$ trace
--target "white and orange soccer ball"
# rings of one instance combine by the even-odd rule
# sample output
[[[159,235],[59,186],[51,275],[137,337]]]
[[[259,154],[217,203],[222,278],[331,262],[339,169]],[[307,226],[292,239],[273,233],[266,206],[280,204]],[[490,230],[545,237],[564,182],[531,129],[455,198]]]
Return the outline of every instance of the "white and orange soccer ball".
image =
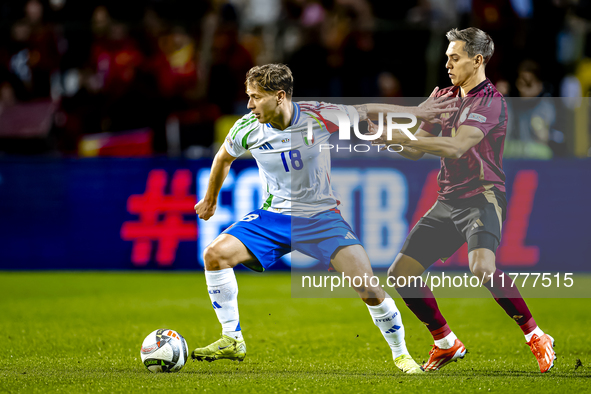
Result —
[[[141,349],[141,360],[148,370],[152,372],[177,372],[184,366],[188,358],[188,347],[186,341],[178,332],[168,329],[158,329],[149,334],[143,342]]]

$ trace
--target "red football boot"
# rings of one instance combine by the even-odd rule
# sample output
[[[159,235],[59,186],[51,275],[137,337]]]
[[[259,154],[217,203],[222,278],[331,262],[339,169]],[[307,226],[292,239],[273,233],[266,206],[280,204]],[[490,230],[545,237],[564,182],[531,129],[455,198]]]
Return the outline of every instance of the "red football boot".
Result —
[[[458,339],[456,339],[453,346],[448,349],[441,349],[435,345],[432,345],[432,349],[429,354],[429,360],[423,366],[424,371],[432,371],[437,370],[448,364],[453,361],[454,363],[458,359],[464,357],[467,351],[462,342]]]

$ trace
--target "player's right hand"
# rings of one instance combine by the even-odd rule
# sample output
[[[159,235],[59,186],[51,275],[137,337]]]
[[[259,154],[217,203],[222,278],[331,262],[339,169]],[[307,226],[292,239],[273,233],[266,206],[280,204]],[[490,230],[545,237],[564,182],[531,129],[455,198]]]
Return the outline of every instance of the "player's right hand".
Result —
[[[448,112],[454,112],[459,109],[453,103],[459,99],[452,97],[452,91],[448,92],[438,97],[436,96],[440,88],[436,87],[429,96],[429,98],[419,105],[419,111],[416,116],[427,123],[441,123],[440,114]]]
[[[207,202],[206,200],[200,200],[194,207],[195,211],[199,218],[207,221],[210,218],[214,215],[217,205],[216,203]]]

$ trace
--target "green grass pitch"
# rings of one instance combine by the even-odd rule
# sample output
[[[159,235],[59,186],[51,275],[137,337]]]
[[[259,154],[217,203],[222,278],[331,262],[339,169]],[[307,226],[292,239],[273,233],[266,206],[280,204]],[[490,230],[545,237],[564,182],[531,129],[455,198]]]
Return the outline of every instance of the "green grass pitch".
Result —
[[[589,392],[591,353],[589,299],[529,299],[528,303],[540,327],[555,337],[558,359],[551,373],[541,375],[519,329],[492,299],[441,299],[439,304],[450,325],[469,350],[466,358],[437,372],[416,376],[405,376],[394,367],[389,350],[379,331],[373,324],[366,308],[359,299],[291,299],[289,273],[238,274],[241,322],[249,353],[242,364],[225,360],[210,363],[189,361],[178,374],[152,374],[141,364],[139,352],[144,336],[158,328],[174,328],[186,338],[190,349],[210,343],[219,337],[220,328],[208,298],[203,273],[5,273],[0,273],[0,326],[3,341],[0,356],[0,392],[182,392],[186,391],[231,393],[256,392],[265,393],[288,392],[340,393],[489,392]],[[432,341],[428,332],[401,301],[397,300],[406,328],[406,339],[411,354],[420,362],[426,360]]]

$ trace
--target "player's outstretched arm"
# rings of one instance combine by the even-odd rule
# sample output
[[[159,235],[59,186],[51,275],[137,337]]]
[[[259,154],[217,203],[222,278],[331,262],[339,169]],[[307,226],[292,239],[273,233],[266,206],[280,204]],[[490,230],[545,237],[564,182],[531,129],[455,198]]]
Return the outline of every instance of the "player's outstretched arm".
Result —
[[[425,137],[417,136],[417,140],[410,140],[401,133],[396,135],[395,141],[403,146],[405,151],[407,147],[411,148],[445,158],[454,159],[460,158],[464,153],[477,144],[484,138],[484,132],[473,126],[463,125],[458,128],[455,137]]]
[[[217,205],[218,196],[224,181],[229,172],[232,163],[236,158],[228,153],[223,145],[222,145],[215,157],[212,164],[207,190],[204,198],[197,203],[194,208],[197,214],[200,219],[207,220],[214,215]]]

